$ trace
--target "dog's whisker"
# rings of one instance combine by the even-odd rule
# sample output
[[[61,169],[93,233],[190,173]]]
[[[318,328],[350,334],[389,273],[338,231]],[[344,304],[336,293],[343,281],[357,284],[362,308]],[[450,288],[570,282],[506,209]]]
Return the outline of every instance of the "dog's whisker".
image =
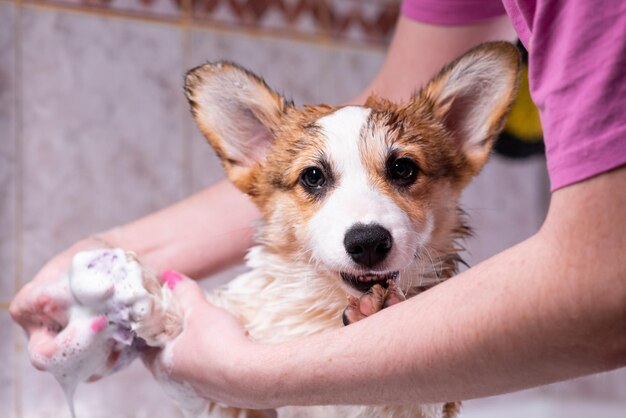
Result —
[[[439,271],[438,273],[436,267],[432,258],[429,250],[427,246],[424,246],[424,249],[430,261],[432,267],[438,279],[439,277]]]

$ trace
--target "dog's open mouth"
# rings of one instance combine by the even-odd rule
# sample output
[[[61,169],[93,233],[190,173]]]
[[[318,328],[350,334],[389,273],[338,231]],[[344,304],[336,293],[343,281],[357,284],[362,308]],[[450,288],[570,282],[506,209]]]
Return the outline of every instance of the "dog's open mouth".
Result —
[[[381,274],[367,273],[359,275],[355,275],[344,272],[340,273],[343,281],[347,284],[359,291],[365,293],[369,291],[374,285],[378,284],[386,288],[389,280],[394,280],[398,277],[399,271]]]

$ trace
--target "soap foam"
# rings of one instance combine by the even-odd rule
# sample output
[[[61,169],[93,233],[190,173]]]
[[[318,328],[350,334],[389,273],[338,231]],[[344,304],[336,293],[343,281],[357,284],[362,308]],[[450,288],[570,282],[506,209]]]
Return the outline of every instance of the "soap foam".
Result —
[[[159,282],[155,275],[142,267],[133,254],[120,249],[103,249],[77,253],[73,258],[68,273],[55,283],[42,288],[41,293],[51,297],[69,291],[72,295],[67,326],[54,338],[58,348],[50,358],[40,355],[32,360],[41,368],[53,374],[64,390],[72,416],[75,417],[73,398],[77,385],[94,377],[103,377],[126,367],[140,354],[142,348],[147,346],[166,347],[182,330],[182,317],[169,288]],[[185,411],[185,416],[196,416],[201,410],[201,401],[189,386],[176,384],[164,377],[166,392],[176,400]]]

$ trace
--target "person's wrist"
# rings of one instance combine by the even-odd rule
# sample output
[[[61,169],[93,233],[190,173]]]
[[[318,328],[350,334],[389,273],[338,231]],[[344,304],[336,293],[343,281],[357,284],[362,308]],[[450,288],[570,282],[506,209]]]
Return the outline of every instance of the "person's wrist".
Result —
[[[115,227],[108,230],[101,232],[93,234],[85,239],[91,243],[98,243],[102,245],[102,247],[109,247],[113,248],[118,247],[127,250],[136,250],[132,248],[127,248],[130,244],[124,235],[123,227]]]
[[[136,237],[127,232],[124,226],[119,226],[90,236],[88,240],[93,243],[100,243],[102,248],[120,248],[126,251],[130,251],[136,255],[142,264],[156,273],[160,274],[168,267],[164,267],[164,260],[156,255],[157,251],[153,248],[142,246],[137,241]]]

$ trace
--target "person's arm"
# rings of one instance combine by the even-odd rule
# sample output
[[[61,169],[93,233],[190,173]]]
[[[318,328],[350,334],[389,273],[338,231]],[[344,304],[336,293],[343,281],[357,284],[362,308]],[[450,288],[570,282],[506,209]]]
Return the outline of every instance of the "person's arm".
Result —
[[[175,204],[131,223],[111,230],[99,235],[104,240],[112,244],[137,253],[142,262],[159,273],[167,269],[175,270],[196,279],[205,277],[240,261],[253,241],[254,223],[260,216],[256,206],[227,180],[222,181]]]
[[[187,315],[186,329],[174,346],[172,379],[190,382],[201,395],[236,406],[271,408],[287,405],[329,404],[372,404],[461,400],[503,393],[620,367],[626,365],[626,265],[623,260],[626,242],[626,167],[616,170],[554,192],[547,220],[539,232],[527,240],[422,294],[342,329],[282,344],[270,345],[250,341],[241,327],[224,312],[207,304],[193,283],[186,283],[179,294],[193,315]]]
[[[435,25],[412,20],[403,16],[399,18],[394,36],[387,52],[383,65],[368,87],[364,89],[362,93],[350,102],[356,104],[363,104],[367,98],[372,93],[396,102],[408,100],[414,92],[420,88],[445,65],[468,50],[484,42],[503,40],[513,42],[516,38],[515,32],[507,16],[503,16],[468,25]]]

